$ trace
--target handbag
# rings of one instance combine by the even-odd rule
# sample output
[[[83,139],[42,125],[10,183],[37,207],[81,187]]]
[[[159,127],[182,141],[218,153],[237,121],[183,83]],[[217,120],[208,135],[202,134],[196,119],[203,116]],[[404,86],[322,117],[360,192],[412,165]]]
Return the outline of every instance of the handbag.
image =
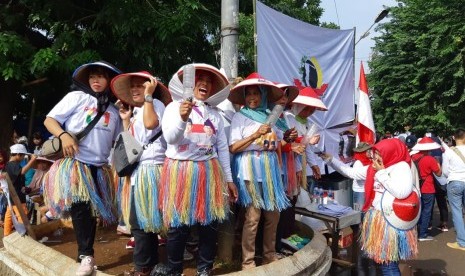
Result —
[[[132,173],[138,165],[139,161],[144,149],[146,149],[148,145],[152,143],[162,135],[162,131],[158,132],[155,136],[151,138],[148,144],[142,146],[128,131],[123,131],[117,136],[113,150],[113,165],[115,170],[119,177],[130,176],[132,175]]]
[[[63,158],[63,153],[62,149],[61,140],[59,137],[53,137],[53,138],[46,141],[43,144],[39,155],[51,160],[57,160]],[[67,132],[74,140],[77,140],[75,135],[73,133]]]
[[[381,207],[382,213],[387,222],[393,227],[400,230],[409,230],[416,226],[419,220],[421,212],[420,191],[415,187],[413,187],[413,190],[407,198],[401,199],[396,198],[390,193],[386,189],[382,196],[381,203]]]
[[[58,137],[54,137],[44,142],[39,155],[51,160],[57,160],[63,158],[62,144],[61,141],[60,136],[67,133],[76,141],[81,141],[90,131],[94,127],[105,112],[108,105],[107,105],[104,112],[99,112],[89,124],[82,131],[77,134],[74,134],[70,132],[62,132]]]

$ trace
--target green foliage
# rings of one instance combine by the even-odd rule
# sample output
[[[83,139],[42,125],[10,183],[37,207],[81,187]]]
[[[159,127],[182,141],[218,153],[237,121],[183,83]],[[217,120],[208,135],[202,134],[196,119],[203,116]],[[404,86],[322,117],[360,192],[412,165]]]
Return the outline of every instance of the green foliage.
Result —
[[[0,4],[0,93],[9,93],[14,104],[13,114],[6,114],[10,119],[14,114],[19,118],[27,116],[31,107],[31,95],[36,98],[38,114],[44,114],[67,92],[73,70],[78,66],[89,61],[106,60],[126,71],[147,70],[160,77],[166,83],[180,66],[188,62],[205,62],[219,66],[214,51],[220,47],[215,42],[219,32],[220,18],[220,1],[181,0],[172,1],[138,0],[73,1],[69,0],[54,1],[40,0],[18,0]],[[44,78],[48,81],[32,86],[21,86],[35,80]],[[5,81],[16,81],[7,86]]]
[[[0,101],[0,107],[5,113],[5,117],[10,123],[13,116],[19,119],[26,119],[30,114],[33,96],[36,103],[36,116],[43,116],[68,92],[72,73],[77,66],[94,60],[105,60],[111,62],[124,71],[148,70],[167,84],[174,72],[182,65],[191,62],[203,62],[219,66],[221,10],[221,0],[183,0],[168,1],[148,0],[85,0],[81,1],[67,0],[54,1],[42,0],[18,0],[14,1],[2,1],[0,8],[0,91],[8,101]],[[250,73],[253,69],[253,31],[252,0],[240,0],[240,29],[239,46],[240,52],[239,67],[241,76]],[[322,12],[319,6],[320,1],[268,0],[263,3],[296,18],[317,25]],[[0,136],[0,146],[7,140]]]
[[[12,32],[0,32],[0,67],[1,77],[5,80],[15,79],[16,80],[22,80],[26,74],[27,68],[22,67],[21,64],[29,64],[28,54],[32,53],[32,47],[20,36]]]
[[[402,125],[407,122],[411,122],[414,128],[414,132],[421,135],[428,129],[432,128],[439,133],[449,133],[456,127],[464,124],[461,112],[465,107],[464,56],[465,50],[463,40],[465,33],[465,22],[463,1],[455,0],[446,1],[438,0],[425,1],[419,0],[404,0],[399,2],[398,6],[391,9],[390,13],[391,21],[378,26],[378,30],[382,31],[382,35],[376,39],[373,58],[370,62],[371,73],[368,77],[370,86],[374,94],[373,108],[375,116],[375,123],[378,130],[383,131],[400,130]]]

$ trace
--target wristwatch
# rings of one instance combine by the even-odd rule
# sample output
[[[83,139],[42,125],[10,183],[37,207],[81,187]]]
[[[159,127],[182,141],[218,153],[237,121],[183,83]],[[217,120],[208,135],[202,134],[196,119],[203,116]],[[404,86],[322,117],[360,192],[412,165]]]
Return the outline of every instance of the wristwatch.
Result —
[[[152,95],[147,94],[144,96],[145,102],[149,102],[152,103],[154,99],[153,99]]]

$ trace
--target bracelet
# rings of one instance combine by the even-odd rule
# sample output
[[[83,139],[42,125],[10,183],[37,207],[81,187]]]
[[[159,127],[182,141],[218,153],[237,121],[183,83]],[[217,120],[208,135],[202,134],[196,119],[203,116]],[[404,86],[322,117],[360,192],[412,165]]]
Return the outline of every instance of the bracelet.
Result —
[[[58,138],[61,139],[61,136],[64,134],[70,134],[66,131],[64,131],[58,135]]]

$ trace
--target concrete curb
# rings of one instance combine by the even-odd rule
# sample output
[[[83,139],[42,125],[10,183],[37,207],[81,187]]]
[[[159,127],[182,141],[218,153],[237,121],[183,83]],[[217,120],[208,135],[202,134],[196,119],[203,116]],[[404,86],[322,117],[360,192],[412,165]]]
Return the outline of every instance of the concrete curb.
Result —
[[[38,242],[27,236],[22,237],[16,232],[3,239],[4,248],[0,250],[0,260],[3,264],[0,271],[8,271],[5,275],[50,276],[75,275],[77,269],[79,264],[72,259]],[[275,275],[279,276],[308,275],[312,275],[321,276],[326,275],[330,268],[332,263],[331,250],[327,245],[326,240],[322,234],[315,232],[312,241],[293,255],[270,264],[243,271],[227,274],[231,276],[243,276],[247,275],[256,276],[270,276]],[[99,271],[93,274],[99,276],[110,275]]]
[[[13,256],[7,252],[5,248],[1,248],[3,249],[0,249],[0,275],[5,276],[27,275],[30,276],[41,276],[38,274],[33,270]]]
[[[76,261],[38,242],[27,236],[21,237],[17,232],[3,238],[4,250],[0,251],[0,259],[8,266],[17,273],[21,275],[42,275],[51,276],[74,275],[79,265]],[[97,271],[94,275],[99,276],[110,275]],[[16,259],[22,260],[19,262],[14,260]]]
[[[270,276],[274,275],[279,276],[309,275],[322,276],[326,275],[330,269],[332,261],[332,253],[328,245],[324,236],[318,232],[314,232],[314,235],[312,241],[293,255],[267,265],[261,266],[255,268],[228,274],[223,274],[230,276]]]

